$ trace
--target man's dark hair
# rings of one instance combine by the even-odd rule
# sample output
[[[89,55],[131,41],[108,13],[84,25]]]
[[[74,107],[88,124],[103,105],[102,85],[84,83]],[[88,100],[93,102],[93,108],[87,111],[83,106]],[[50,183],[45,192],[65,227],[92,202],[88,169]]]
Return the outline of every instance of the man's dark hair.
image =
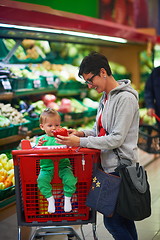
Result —
[[[83,59],[80,65],[79,70],[78,76],[80,77],[84,74],[87,74],[92,73],[96,75],[99,75],[100,73],[100,69],[103,68],[105,69],[108,75],[108,76],[112,75],[112,72],[107,59],[104,55],[101,54],[96,52],[93,52],[91,53]]]

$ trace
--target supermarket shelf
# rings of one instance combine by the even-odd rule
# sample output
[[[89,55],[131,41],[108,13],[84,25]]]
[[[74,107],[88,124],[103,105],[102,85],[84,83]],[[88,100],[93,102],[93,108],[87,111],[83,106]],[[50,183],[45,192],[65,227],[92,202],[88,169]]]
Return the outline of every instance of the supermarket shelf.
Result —
[[[56,93],[57,97],[70,96],[75,96],[81,94],[82,94],[82,90],[81,88],[75,89],[67,89],[67,87],[64,89],[58,89],[47,87],[49,88],[44,88],[34,89],[36,88],[28,89],[18,89],[12,92],[6,92],[0,93],[0,100],[10,100],[17,97],[32,95],[40,94],[53,93],[51,94]],[[87,94],[87,89],[83,88],[83,97]]]
[[[26,135],[15,135],[0,139],[0,146],[1,146],[9,144],[13,142],[17,142],[23,139],[24,139],[25,136],[31,136],[31,133],[33,132],[29,131],[28,132]]]
[[[152,34],[141,31],[133,27],[131,27],[96,18],[84,16],[83,15],[70,13],[53,9],[49,7],[40,5],[13,1],[7,0],[3,0],[0,4],[0,15],[1,23],[12,24],[40,28],[60,29],[65,30],[76,31],[101,35],[105,35],[115,37],[122,37],[126,39],[131,42],[141,43],[154,42],[156,41],[156,36]],[[110,43],[107,41],[91,39],[91,38],[76,37],[68,35],[64,36],[56,33],[56,34],[48,32],[44,32],[41,30],[37,31],[25,30],[21,29],[5,28],[1,27],[1,36],[4,37],[13,36],[20,39],[26,38],[39,39],[58,41],[66,40],[70,42],[92,43],[105,44]]]
[[[89,91],[87,89],[83,89],[83,92],[82,89],[69,89],[71,90],[65,89],[67,90],[61,90],[57,91],[56,95],[59,97],[67,96],[65,97],[80,95],[80,96],[83,95],[83,97],[87,95],[87,91]]]
[[[68,91],[66,90],[62,90],[61,92],[61,90],[57,92],[55,90],[47,89],[21,89],[14,92],[15,93],[10,92],[10,93],[5,92],[0,94],[0,100],[10,100],[14,98],[19,97],[31,95],[41,94],[52,93],[52,94],[55,93],[58,97],[62,97],[66,96],[66,97],[79,95],[82,94],[82,93],[81,89],[73,90],[72,89]],[[87,90],[84,89],[83,91],[83,96],[87,94]]]
[[[63,121],[65,122],[62,122],[62,126],[72,127],[82,124],[88,123],[90,121],[95,120],[95,116],[91,116],[93,117],[84,117],[81,119],[74,119],[67,122]]]
[[[31,95],[50,93],[54,93],[55,91],[55,89],[51,88],[53,89],[49,88],[48,89],[46,88],[41,88],[39,89],[20,89],[13,92],[4,92],[0,94],[0,100],[9,100],[16,97],[25,96]]]
[[[37,89],[33,88],[34,89],[21,89],[14,91],[14,97],[19,96],[34,95],[44,93],[44,94],[46,93],[50,93],[48,92],[52,93],[56,91],[55,90],[54,88],[47,88],[49,89],[45,88],[41,88]]]
[[[4,93],[0,93],[0,100],[8,100],[12,99],[14,95],[13,92],[2,92]]]
[[[44,94],[47,93],[56,93],[56,95],[60,97],[61,96],[72,96],[79,95],[81,93],[81,89],[74,89],[66,90],[68,89],[60,90],[43,88],[43,89],[41,88],[39,89],[20,89],[14,92],[14,96],[18,96],[33,95],[44,93]],[[86,92],[87,92],[87,89],[82,90]]]
[[[13,196],[12,196],[1,201],[0,202],[0,221],[1,221],[6,218],[10,216],[15,213],[16,213],[16,198],[14,194]]]

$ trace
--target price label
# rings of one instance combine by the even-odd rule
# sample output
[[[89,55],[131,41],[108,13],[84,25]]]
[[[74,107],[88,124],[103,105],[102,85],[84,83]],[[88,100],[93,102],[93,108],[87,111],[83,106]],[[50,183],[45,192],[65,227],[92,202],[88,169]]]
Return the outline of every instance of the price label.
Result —
[[[68,114],[65,114],[64,117],[64,121],[67,122],[72,120],[72,116]]]
[[[28,127],[24,126],[19,126],[18,131],[18,135],[27,135],[28,131]]]
[[[34,87],[35,88],[40,88],[41,84],[40,79],[36,79],[33,81]]]
[[[11,90],[12,88],[10,83],[8,79],[4,80],[2,78],[2,84],[4,89],[7,90]]]
[[[47,84],[49,85],[53,85],[54,81],[54,80],[53,76],[50,76],[46,77]]]
[[[87,92],[83,91],[81,91],[80,94],[80,98],[82,99],[86,97],[87,96]]]
[[[61,82],[61,80],[57,77],[56,77],[53,82],[54,87],[57,89]]]

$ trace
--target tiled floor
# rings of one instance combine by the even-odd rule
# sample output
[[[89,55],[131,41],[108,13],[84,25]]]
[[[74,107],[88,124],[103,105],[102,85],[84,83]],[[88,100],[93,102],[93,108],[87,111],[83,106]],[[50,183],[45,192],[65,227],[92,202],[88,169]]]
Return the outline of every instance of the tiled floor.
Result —
[[[160,182],[160,158],[157,158],[156,160],[149,164],[146,168],[148,172],[148,175],[151,188],[152,198],[152,213],[151,217],[139,222],[136,222],[137,229],[139,237],[139,240],[160,240]],[[6,218],[0,222],[0,239],[3,240],[16,240],[18,239],[17,234],[17,225],[16,214],[12,214],[10,217]],[[102,215],[98,213],[97,218],[97,231],[98,239],[101,240],[110,240],[114,239],[111,236],[103,226],[103,222]],[[93,240],[94,238],[93,237],[92,226],[93,225],[89,224],[87,225],[83,225],[82,230],[83,228],[84,235],[86,240]],[[67,240],[68,238],[64,235],[59,235],[52,236],[54,235],[44,238],[47,240]],[[151,158],[152,156],[147,154],[143,154],[143,158],[141,158],[142,162],[147,162],[147,159]],[[74,227],[76,231],[83,240],[81,233],[80,228],[80,227],[76,225]],[[27,230],[22,238],[22,240],[28,240],[27,234]]]

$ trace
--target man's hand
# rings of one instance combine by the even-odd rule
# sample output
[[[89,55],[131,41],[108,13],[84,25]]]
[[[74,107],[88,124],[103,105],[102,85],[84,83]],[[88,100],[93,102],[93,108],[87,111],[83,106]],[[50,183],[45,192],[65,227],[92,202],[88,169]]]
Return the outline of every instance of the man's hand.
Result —
[[[150,107],[147,111],[147,115],[153,117],[155,113],[155,109],[151,108]]]

